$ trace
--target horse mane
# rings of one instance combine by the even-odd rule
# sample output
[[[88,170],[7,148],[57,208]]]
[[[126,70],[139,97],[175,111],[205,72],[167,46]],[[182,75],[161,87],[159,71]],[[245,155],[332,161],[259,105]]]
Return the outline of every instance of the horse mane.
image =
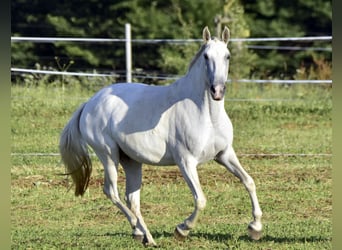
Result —
[[[207,46],[207,43],[206,43],[202,45],[200,49],[193,58],[189,65],[188,72],[189,72],[200,56]],[[212,40],[216,42],[220,40],[215,37],[213,37]]]
[[[188,72],[189,72],[200,56],[204,50],[207,46],[207,44],[203,44],[200,49],[193,58],[189,65]]]

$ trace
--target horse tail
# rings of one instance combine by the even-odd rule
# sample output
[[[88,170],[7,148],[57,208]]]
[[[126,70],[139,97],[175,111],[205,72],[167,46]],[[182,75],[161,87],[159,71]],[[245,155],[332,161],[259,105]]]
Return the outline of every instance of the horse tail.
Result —
[[[71,175],[73,182],[75,185],[75,196],[83,195],[88,187],[92,170],[92,163],[89,154],[87,144],[85,140],[82,136],[80,132],[79,123],[81,115],[85,105],[85,102],[73,115],[69,122],[64,128],[61,134],[59,148],[62,160],[65,166],[67,175]]]

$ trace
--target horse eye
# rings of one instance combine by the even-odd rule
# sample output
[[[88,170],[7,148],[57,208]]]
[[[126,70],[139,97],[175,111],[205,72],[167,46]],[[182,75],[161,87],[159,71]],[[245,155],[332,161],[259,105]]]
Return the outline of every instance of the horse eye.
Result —
[[[205,53],[204,56],[205,60],[208,60],[208,54]]]
[[[228,54],[227,56],[226,54],[226,59],[229,60],[230,58],[230,54]]]

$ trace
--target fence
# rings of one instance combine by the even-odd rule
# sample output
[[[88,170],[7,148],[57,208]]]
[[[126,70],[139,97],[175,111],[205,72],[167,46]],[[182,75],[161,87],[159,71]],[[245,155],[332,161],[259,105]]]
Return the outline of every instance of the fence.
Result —
[[[125,43],[126,57],[126,81],[131,83],[132,75],[132,43],[147,43],[154,44],[158,43],[181,44],[185,44],[203,41],[200,39],[131,39],[131,35],[130,24],[125,24],[125,39],[92,38],[79,38],[33,37],[11,37],[11,42],[27,42],[40,43],[71,42],[104,43]],[[263,42],[286,41],[332,41],[332,36],[318,36],[316,37],[282,37],[260,38],[231,38],[230,42]],[[83,76],[92,77],[111,77],[116,75],[110,74],[78,72],[72,72],[58,71],[44,70],[28,69],[12,67],[10,72],[17,73],[50,74],[55,75]],[[332,80],[328,79],[322,80],[284,80],[244,79],[238,79],[233,81],[244,83],[248,82],[259,83],[286,84],[332,84]],[[243,157],[266,157],[270,158],[275,157],[331,157],[333,154],[320,153],[322,154],[305,154],[301,153],[297,154],[285,153],[273,153],[269,154],[239,154]],[[331,48],[287,46],[248,45],[247,48],[258,49],[296,50],[330,51],[333,52]],[[59,153],[11,153],[11,156],[34,157],[55,157],[59,156]],[[170,80],[179,78],[181,76],[172,75],[170,76],[143,76],[144,78],[165,79]],[[246,100],[249,101],[261,101],[259,100]],[[232,101],[242,101],[240,100],[229,100]],[[229,78],[228,83],[232,81]]]
[[[132,82],[132,43],[163,43],[182,44],[198,42],[202,42],[202,39],[131,39],[131,31],[130,24],[125,24],[125,39],[92,38],[67,38],[45,37],[46,38],[38,37],[11,37],[11,42],[23,42],[46,43],[53,43],[61,41],[70,42],[106,43],[123,42],[125,43],[126,66],[126,82]],[[230,42],[262,42],[285,41],[332,41],[332,36],[319,36],[315,37],[309,36],[311,37],[280,37],[258,38],[231,38]],[[17,68],[11,68],[11,72],[18,73],[25,73],[48,74],[60,75],[83,76],[97,76],[104,77],[115,76],[112,74],[103,74],[79,72],[52,71],[46,70],[41,70]],[[235,82],[275,83],[276,84],[300,84],[304,83],[315,84],[317,83],[322,84],[331,84],[333,80],[266,80],[244,79],[239,79]],[[303,50],[326,51],[332,51],[331,48],[300,47],[296,46],[292,47],[288,46],[266,46],[250,45],[249,48],[258,49],[268,49],[291,50]],[[176,79],[180,76],[168,76],[164,77],[158,76],[144,76],[139,78],[164,79]]]

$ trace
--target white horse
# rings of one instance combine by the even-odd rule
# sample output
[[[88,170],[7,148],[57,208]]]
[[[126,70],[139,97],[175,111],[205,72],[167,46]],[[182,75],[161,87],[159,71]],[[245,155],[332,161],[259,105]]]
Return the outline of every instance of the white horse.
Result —
[[[77,110],[62,132],[59,146],[62,159],[75,184],[75,196],[83,195],[88,186],[92,168],[91,161],[88,154],[88,145],[92,148],[104,166],[104,193],[126,216],[133,230],[133,237],[147,245],[156,245],[154,240],[145,223],[140,211],[140,193],[142,178],[142,164],[163,165],[178,165],[181,172],[192,193],[194,200],[194,210],[192,214],[176,227],[175,233],[176,237],[186,237],[195,226],[200,213],[206,207],[206,199],[202,191],[197,171],[197,165],[213,159],[225,167],[241,180],[249,193],[251,199],[253,220],[248,226],[249,236],[256,240],[260,238],[262,229],[261,219],[262,213],[258,202],[254,181],[246,172],[241,165],[232,147],[233,137],[233,130],[231,122],[225,111],[224,104],[225,85],[228,75],[230,53],[227,47],[229,36],[229,30],[226,26],[222,34],[222,40],[211,38],[209,30],[206,26],[203,31],[204,43],[190,64],[187,74],[168,86],[150,86],[142,84],[128,83],[119,83],[103,88]],[[117,187],[118,169],[119,163],[123,167],[126,177],[126,191],[125,195],[126,205],[121,201]]]

